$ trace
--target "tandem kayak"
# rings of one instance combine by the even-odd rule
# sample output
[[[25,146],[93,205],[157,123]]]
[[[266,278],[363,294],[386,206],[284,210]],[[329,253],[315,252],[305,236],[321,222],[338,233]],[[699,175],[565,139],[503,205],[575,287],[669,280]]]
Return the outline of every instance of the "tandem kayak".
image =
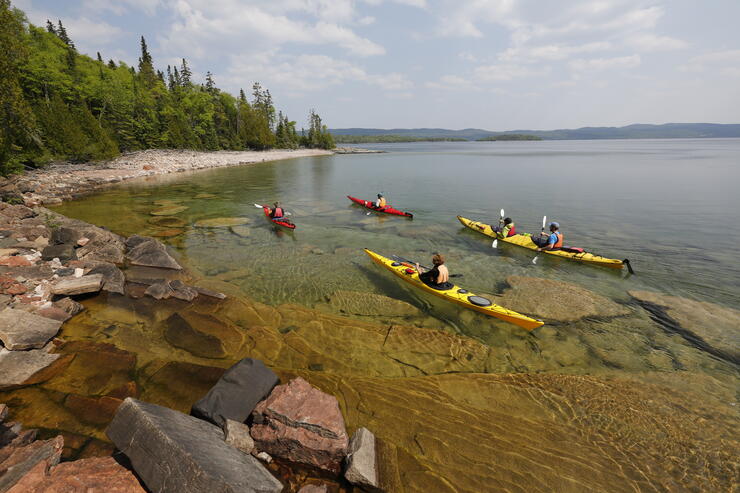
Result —
[[[266,218],[274,224],[292,230],[296,228],[296,225],[284,217],[283,220],[275,220],[270,217],[270,210],[269,206],[262,205]]]
[[[360,199],[353,197],[348,195],[347,198],[356,203],[372,211],[394,215],[402,216],[410,218],[413,218],[413,213],[409,212],[400,211],[391,207],[387,207],[383,209],[378,209],[373,206],[373,202]]]
[[[631,269],[628,259],[621,260],[603,257],[584,251],[574,251],[575,249],[570,250],[568,246],[563,249],[551,251],[543,250],[542,253],[563,258],[574,260],[588,264],[620,269],[627,265],[631,272]],[[457,216],[458,220],[464,225],[473,230],[490,237],[497,238],[497,236],[490,225],[480,222],[471,220],[461,216]],[[521,234],[517,234],[506,238],[498,238],[499,241],[524,247],[533,250],[537,250],[538,246],[532,241],[529,235]]]
[[[430,287],[421,280],[412,265],[406,262],[395,261],[364,248],[365,253],[376,263],[386,268],[407,282],[425,291],[456,304],[511,323],[528,330],[532,330],[543,325],[543,322],[497,305],[488,299],[474,294],[453,284],[451,288],[444,290],[440,290]]]

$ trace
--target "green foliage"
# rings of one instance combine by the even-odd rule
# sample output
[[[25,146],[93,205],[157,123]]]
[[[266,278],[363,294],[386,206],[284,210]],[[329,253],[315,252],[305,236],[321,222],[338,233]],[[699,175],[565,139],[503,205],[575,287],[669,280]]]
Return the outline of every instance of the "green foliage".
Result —
[[[335,149],[335,142],[332,135],[328,130],[328,128],[322,122],[322,120],[315,110],[311,110],[309,114],[309,130],[304,136],[303,141],[303,145],[310,148],[331,149]]]
[[[197,150],[295,148],[302,144],[314,147],[334,147],[331,136],[314,111],[310,136],[301,138],[296,131],[295,123],[276,111],[270,91],[256,83],[252,88],[252,101],[241,91],[238,99],[218,89],[210,71],[204,85],[193,83],[191,70],[185,58],[179,67],[167,67],[166,73],[157,70],[144,38],[140,39],[141,54],[136,68],[111,60],[105,63],[99,51],[94,59],[78,53],[69,33],[61,22],[48,21],[43,29],[29,25],[22,12],[12,8],[9,0],[0,0],[0,151],[0,174],[6,174],[25,165],[40,165],[51,159],[69,159],[77,161],[108,159],[123,151],[153,148],[184,148]]]

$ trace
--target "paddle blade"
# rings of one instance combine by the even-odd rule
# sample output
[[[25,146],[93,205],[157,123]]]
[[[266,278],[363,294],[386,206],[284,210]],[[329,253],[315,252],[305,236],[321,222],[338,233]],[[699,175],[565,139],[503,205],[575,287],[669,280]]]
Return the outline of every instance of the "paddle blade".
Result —
[[[256,208],[263,209],[263,206],[255,203],[256,204],[253,204]]]
[[[503,218],[504,218],[505,214],[504,209],[501,209],[500,212],[500,217]]]
[[[547,216],[543,216],[542,225],[543,231],[546,225],[547,220]]]
[[[538,256],[535,256],[532,261],[532,263],[536,265],[538,258]]]
[[[492,248],[496,248],[497,246],[497,239],[494,239],[491,245]]]

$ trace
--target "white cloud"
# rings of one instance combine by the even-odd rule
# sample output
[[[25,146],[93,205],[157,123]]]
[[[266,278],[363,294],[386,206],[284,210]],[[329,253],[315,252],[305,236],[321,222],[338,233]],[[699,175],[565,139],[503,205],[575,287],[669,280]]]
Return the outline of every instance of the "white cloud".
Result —
[[[609,58],[581,59],[577,59],[570,62],[569,65],[574,71],[583,72],[616,69],[629,69],[634,68],[640,65],[641,61],[640,55],[636,54],[634,55]]]
[[[359,19],[358,22],[361,25],[369,25],[375,23],[376,19],[375,17],[371,16],[366,16]]]
[[[441,77],[438,81],[434,81],[425,83],[426,87],[434,89],[452,90],[467,89],[471,89],[473,86],[471,81],[456,75],[446,75]]]
[[[150,16],[154,15],[159,7],[163,6],[164,0],[117,0],[113,1],[107,0],[83,0],[82,5],[82,10],[87,11],[100,12],[109,11],[117,15],[122,15],[131,10],[139,10]]]
[[[503,64],[496,64],[480,66],[475,68],[474,73],[476,79],[482,82],[501,82],[510,81],[514,79],[541,76],[549,72],[549,67],[541,67],[537,68],[514,64]]]
[[[612,48],[612,43],[605,41],[598,41],[576,45],[554,44],[531,46],[512,47],[503,52],[499,56],[499,60],[504,61],[512,61],[517,60],[521,61],[556,60],[564,60],[569,58],[575,54],[596,52],[608,50]]]
[[[706,71],[710,71],[714,73],[720,73],[727,76],[734,77],[740,76],[740,49],[730,49],[710,52],[690,58],[686,64],[680,67],[680,71],[689,72],[702,73]]]
[[[640,33],[627,40],[626,44],[635,49],[642,52],[664,51],[679,50],[688,47],[688,43],[679,39],[667,36],[662,36],[650,33]]]

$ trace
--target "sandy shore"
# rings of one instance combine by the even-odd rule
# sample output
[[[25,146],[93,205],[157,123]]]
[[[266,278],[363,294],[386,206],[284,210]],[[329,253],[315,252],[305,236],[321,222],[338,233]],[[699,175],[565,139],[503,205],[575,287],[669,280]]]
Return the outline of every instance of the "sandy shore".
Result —
[[[23,175],[10,178],[0,184],[0,192],[4,198],[13,197],[29,206],[57,204],[92,192],[108,185],[135,178],[219,167],[242,165],[251,163],[332,154],[332,151],[312,149],[292,150],[195,152],[191,151],[169,150],[148,150],[124,154],[110,161],[80,164],[60,163],[47,166],[41,169],[29,171]]]

